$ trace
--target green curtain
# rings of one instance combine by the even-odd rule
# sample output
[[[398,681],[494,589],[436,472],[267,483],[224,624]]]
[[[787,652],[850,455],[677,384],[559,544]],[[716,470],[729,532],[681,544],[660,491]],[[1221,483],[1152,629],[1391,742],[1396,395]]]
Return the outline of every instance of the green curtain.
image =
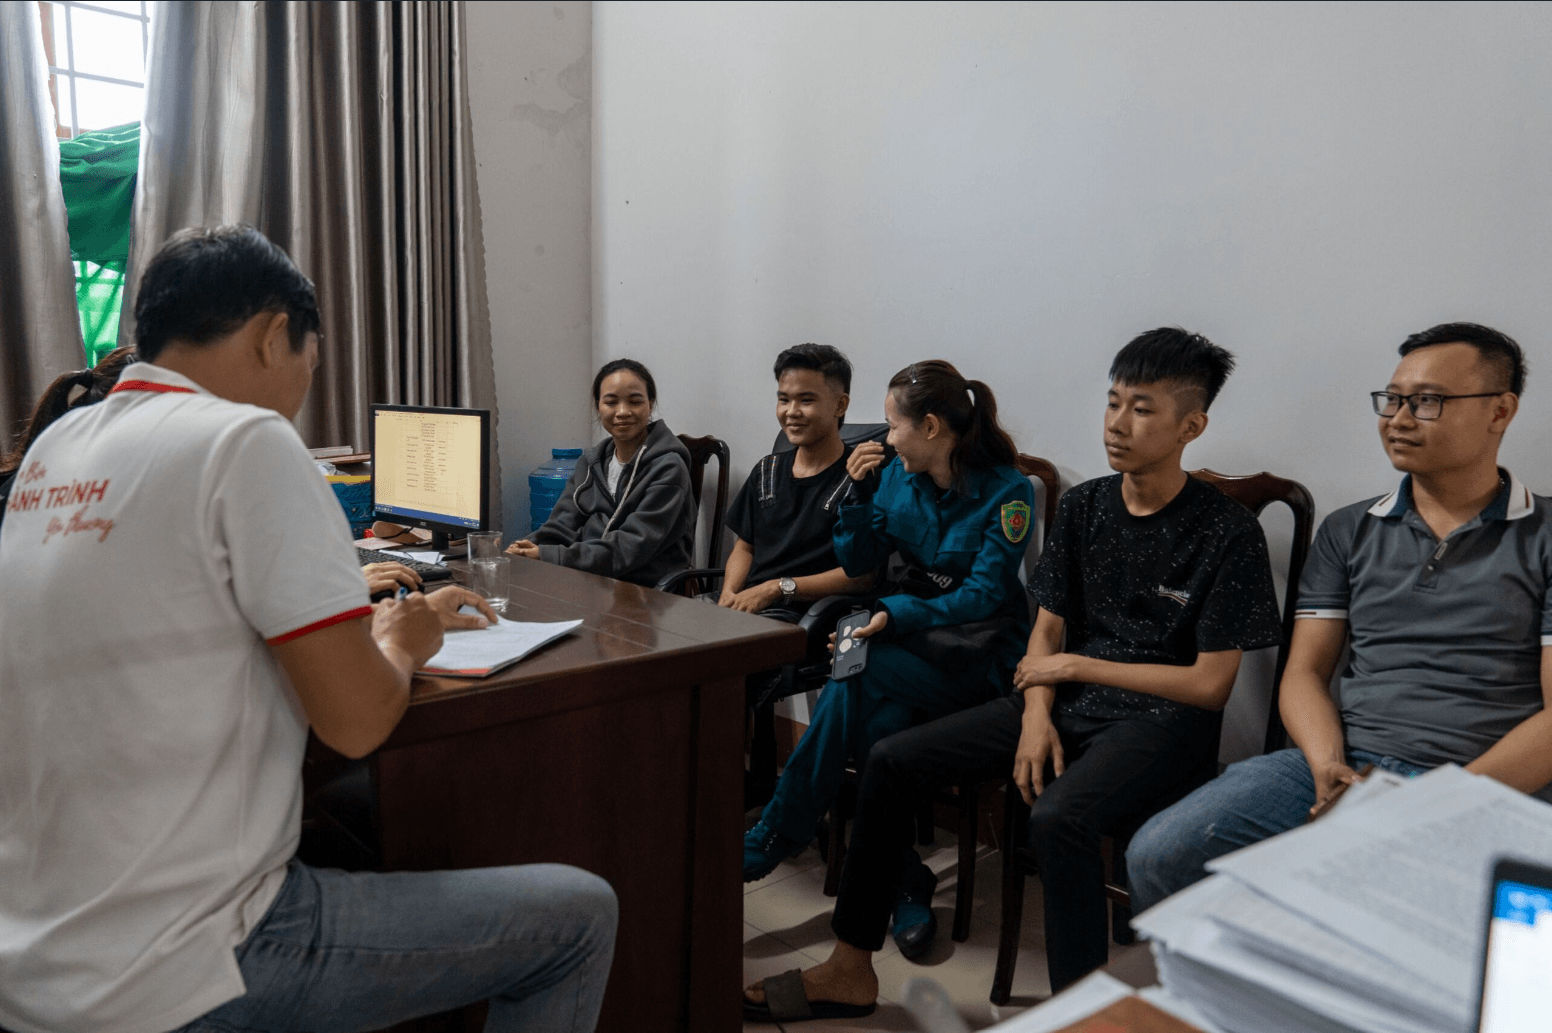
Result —
[[[60,176],[69,219],[70,246],[76,273],[76,294],[88,365],[93,365],[116,346],[127,259],[129,254],[131,215],[140,151],[140,126],[138,122],[60,141]]]

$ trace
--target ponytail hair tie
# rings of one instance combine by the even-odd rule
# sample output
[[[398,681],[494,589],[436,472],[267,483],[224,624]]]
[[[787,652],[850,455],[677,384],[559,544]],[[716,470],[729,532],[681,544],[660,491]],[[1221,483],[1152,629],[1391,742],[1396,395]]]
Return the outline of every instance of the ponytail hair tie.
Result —
[[[70,376],[71,382],[89,391],[95,386],[96,380],[95,374],[92,369],[88,368],[73,372]]]

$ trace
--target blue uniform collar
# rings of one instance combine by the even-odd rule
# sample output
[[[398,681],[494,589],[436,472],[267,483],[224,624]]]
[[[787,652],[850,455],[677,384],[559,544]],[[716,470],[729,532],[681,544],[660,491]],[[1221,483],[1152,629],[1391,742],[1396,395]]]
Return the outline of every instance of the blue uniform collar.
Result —
[[[1534,511],[1534,499],[1528,489],[1507,469],[1499,467],[1502,484],[1494,498],[1481,512],[1476,519],[1481,525],[1496,520],[1512,521],[1520,519]],[[1403,476],[1397,488],[1370,507],[1368,514],[1388,520],[1399,519],[1412,509],[1411,474]]]

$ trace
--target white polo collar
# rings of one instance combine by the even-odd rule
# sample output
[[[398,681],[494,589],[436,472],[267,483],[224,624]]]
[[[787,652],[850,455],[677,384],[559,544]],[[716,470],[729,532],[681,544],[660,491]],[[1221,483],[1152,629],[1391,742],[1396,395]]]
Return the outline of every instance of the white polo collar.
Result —
[[[1534,511],[1535,504],[1534,497],[1518,478],[1505,468],[1499,467],[1500,474],[1504,476],[1506,483],[1479,516],[1483,523],[1495,519],[1512,521],[1524,518]],[[1401,480],[1396,489],[1379,500],[1366,511],[1371,515],[1386,519],[1399,517],[1411,507],[1410,474],[1406,474]]]

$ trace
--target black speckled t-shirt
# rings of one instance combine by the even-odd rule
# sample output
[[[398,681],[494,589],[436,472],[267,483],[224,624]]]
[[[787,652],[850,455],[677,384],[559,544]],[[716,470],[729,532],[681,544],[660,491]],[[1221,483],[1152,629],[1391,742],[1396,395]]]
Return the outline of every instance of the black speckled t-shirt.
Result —
[[[1192,665],[1200,652],[1259,649],[1275,645],[1281,640],[1279,614],[1262,526],[1246,508],[1205,483],[1189,476],[1183,489],[1161,511],[1139,518],[1125,509],[1119,474],[1082,483],[1063,495],[1049,539],[1029,587],[1038,605],[1065,620],[1066,651],[1114,662]],[[1057,687],[1056,710],[1096,718],[1143,718],[1187,730],[1216,726],[1217,713],[1148,694],[1093,683],[1063,683]]]

